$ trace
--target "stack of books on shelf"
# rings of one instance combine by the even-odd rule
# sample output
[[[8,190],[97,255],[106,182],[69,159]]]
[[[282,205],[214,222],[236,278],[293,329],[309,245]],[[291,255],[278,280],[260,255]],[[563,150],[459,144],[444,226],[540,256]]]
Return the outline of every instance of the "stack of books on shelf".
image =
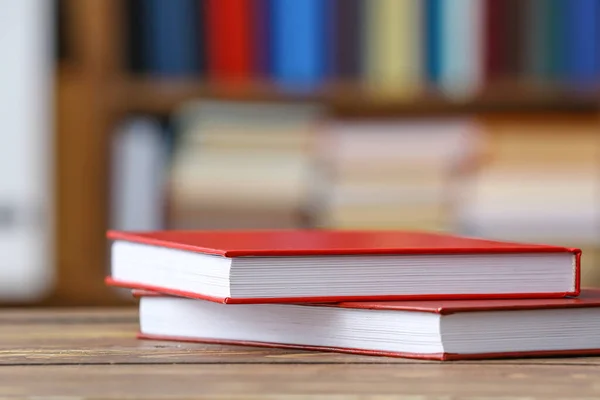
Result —
[[[476,160],[478,152],[479,128],[476,121],[466,118],[348,121],[332,121],[322,133],[323,141],[321,148],[324,168],[330,180],[325,199],[326,204],[321,226],[339,229],[408,229],[447,230],[451,228],[453,208],[453,188],[465,169]]]
[[[225,229],[290,228],[302,226],[304,216],[317,200],[317,191],[314,186],[316,167],[313,154],[316,133],[323,116],[321,106],[309,104],[290,104],[206,101],[187,103],[177,112],[174,123],[177,136],[169,180],[169,225],[175,229]]]
[[[465,234],[490,237],[494,239],[556,243],[585,249],[586,256],[583,282],[587,285],[598,286],[600,282],[597,265],[600,246],[600,139],[597,133],[596,116],[577,116],[555,118],[550,116],[528,118],[488,120],[485,129],[488,139],[485,146],[486,160],[464,180],[456,210],[457,231]]]
[[[111,271],[106,283],[133,290],[139,299],[140,339],[188,341],[346,352],[384,356],[397,356],[441,360],[562,355],[600,354],[600,290],[580,290],[581,250],[559,246],[505,242],[428,232],[402,231],[269,230],[241,231],[171,231],[137,232],[109,231],[108,236],[111,248]]]

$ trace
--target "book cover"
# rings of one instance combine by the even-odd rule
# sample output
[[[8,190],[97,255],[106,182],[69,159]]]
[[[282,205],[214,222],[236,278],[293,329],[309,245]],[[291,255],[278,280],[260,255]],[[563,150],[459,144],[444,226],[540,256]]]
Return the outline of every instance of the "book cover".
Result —
[[[598,339],[584,328],[598,325],[596,310],[600,307],[600,291],[596,289],[585,289],[578,298],[546,299],[471,300],[360,302],[346,302],[327,304],[241,306],[236,309],[195,300],[172,298],[150,291],[134,291],[133,295],[140,300],[140,314],[152,313],[157,322],[146,320],[142,323],[137,337],[141,339],[183,341],[236,345],[283,348],[446,361],[455,360],[590,355],[600,354]],[[401,319],[408,325],[411,320],[415,327],[393,331],[399,341],[409,342],[411,336],[420,335],[419,344],[410,350],[401,347],[393,351],[394,341],[386,340],[387,332],[379,326],[391,327]],[[423,328],[433,324],[441,337],[441,346],[431,347],[423,344],[431,340],[431,332]],[[216,322],[223,319],[228,329],[198,328],[199,322],[208,318]],[[353,323],[361,327],[361,339],[356,341],[351,332]],[[173,327],[183,320],[183,333]],[[289,313],[302,316],[290,323]],[[516,324],[512,330],[501,329],[510,323]],[[345,332],[341,341],[334,332]],[[369,322],[367,329],[362,324],[367,317]],[[290,326],[294,326],[294,332],[288,332]]]
[[[133,232],[109,231],[107,235],[111,245],[111,273],[106,283],[123,287],[157,290],[172,294],[227,303],[320,302],[369,299],[374,300],[449,298],[562,297],[579,293],[581,250],[573,248],[494,241],[430,232],[379,230],[270,230],[183,231]],[[194,273],[195,279],[184,279],[188,273]],[[464,277],[456,281],[455,273]],[[372,272],[365,276],[365,267]]]
[[[204,231],[176,231],[132,232],[111,230],[106,235],[111,240],[120,240],[229,257],[268,256],[348,255],[407,254],[452,254],[463,253],[478,254],[501,253],[530,253],[577,252],[577,250],[554,246],[505,242],[417,231],[359,231],[309,230]]]

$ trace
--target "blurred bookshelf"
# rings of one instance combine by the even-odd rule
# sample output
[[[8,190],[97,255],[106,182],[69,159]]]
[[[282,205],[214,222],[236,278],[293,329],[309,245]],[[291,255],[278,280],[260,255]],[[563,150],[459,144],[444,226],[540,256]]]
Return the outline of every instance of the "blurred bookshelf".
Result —
[[[473,24],[464,32],[444,32],[457,43],[436,43],[455,49],[458,59],[449,61],[448,72],[423,60],[427,51],[384,14],[394,12],[398,20],[414,15],[425,25],[440,12],[442,1],[378,1],[366,2],[348,0],[345,18],[374,18],[384,26],[381,30],[356,29],[352,37],[364,30],[373,49],[364,80],[340,67],[340,77],[315,84],[312,65],[299,72],[292,67],[312,55],[296,55],[282,63],[281,76],[291,80],[297,71],[301,91],[261,74],[237,77],[234,64],[222,68],[235,70],[228,76],[209,64],[205,73],[162,73],[132,70],[130,55],[134,25],[140,24],[139,1],[97,0],[62,0],[57,82],[57,142],[58,162],[57,243],[58,286],[48,304],[110,305],[129,302],[102,283],[109,263],[104,232],[115,224],[114,193],[138,179],[115,169],[115,158],[120,157],[122,168],[137,157],[149,168],[166,156],[151,139],[114,142],[117,135],[137,137],[133,132],[176,132],[178,143],[168,139],[172,154],[161,170],[152,170],[155,176],[167,171],[160,183],[145,176],[141,192],[156,202],[137,207],[134,200],[122,198],[121,203],[157,216],[145,226],[187,228],[230,229],[238,222],[245,227],[297,227],[456,229],[458,233],[512,236],[510,227],[493,228],[496,222],[488,208],[507,202],[505,194],[492,192],[496,183],[518,198],[519,187],[542,182],[552,187],[551,173],[559,176],[557,191],[539,192],[556,198],[570,188],[561,174],[576,174],[587,193],[596,191],[595,135],[600,129],[598,74],[570,84],[553,72],[543,81],[506,61],[489,61],[480,53],[484,44],[472,42],[485,24]],[[246,171],[248,181],[257,186],[234,191],[215,184],[201,167],[232,184],[237,173],[221,167],[241,152],[239,144],[218,139],[229,112],[234,114],[237,131],[247,123],[236,112],[250,115],[247,130],[256,133],[258,142],[247,144],[251,160],[257,160],[257,171]],[[536,1],[506,1],[507,9],[494,1],[458,2],[454,24],[492,17],[478,7],[488,2],[498,15],[526,14],[537,21]],[[231,11],[241,18],[253,7],[265,7],[266,1],[224,1],[226,7],[209,0],[201,14],[216,36],[220,30],[209,19],[225,21]],[[278,13],[285,26],[286,12],[301,16],[306,32],[324,32],[310,25],[310,16],[318,14],[319,2],[306,0],[306,6],[283,0]],[[574,229],[561,220],[522,236],[522,240],[563,240],[538,234],[547,230]],[[457,95],[444,90],[443,76],[471,85],[474,76],[478,87]],[[193,153],[198,141],[196,124],[212,127],[202,131],[216,153]],[[277,120],[279,106],[296,116],[292,125],[263,124],[265,119]],[[479,175],[495,178],[479,188],[465,187],[482,165],[491,166]],[[283,31],[278,35],[306,53],[307,38]],[[594,206],[591,193],[581,205],[557,202],[555,207],[575,210]],[[199,1],[175,0],[174,13],[185,13],[186,7],[198,7]],[[523,147],[536,154],[535,143],[543,144],[538,158],[521,154],[519,138],[524,136]],[[490,201],[482,205],[464,200],[465,194],[476,192]],[[587,243],[597,232],[584,224],[591,234],[572,244],[583,243],[595,252],[595,243]],[[243,36],[230,22],[226,29],[233,29],[227,47]],[[297,133],[324,124],[329,127],[307,137]],[[408,95],[385,89],[394,83],[408,87]],[[460,57],[481,59],[477,72]],[[401,42],[402,53],[389,55],[395,39]],[[254,192],[276,193],[281,199],[255,197]],[[412,55],[421,59],[414,67],[401,61]],[[147,149],[134,156],[114,148]],[[424,70],[437,74],[438,84],[430,84]],[[500,32],[493,45],[514,39]],[[286,142],[272,132],[278,129],[293,138]],[[236,197],[252,199],[237,205],[224,200]],[[595,209],[580,218],[595,223]],[[169,3],[151,0],[154,12]],[[405,206],[397,206],[413,193],[416,199]],[[521,214],[516,213],[513,229],[519,231]],[[486,72],[492,62],[509,65]],[[292,179],[273,173],[279,165]],[[219,226],[219,215],[231,215],[230,219]],[[418,90],[411,89],[411,81],[423,82]],[[529,204],[540,193],[515,204]],[[508,160],[505,165],[495,164],[494,157]],[[393,67],[406,71],[402,77],[394,73]],[[342,1],[330,1],[333,11]],[[293,203],[293,210],[276,201]],[[448,218],[447,208],[455,209],[460,208]],[[397,217],[389,217],[397,208],[402,208]],[[273,105],[273,110],[262,110],[263,105]],[[233,142],[240,135],[229,131]],[[326,203],[325,211],[313,205]],[[262,126],[272,136],[261,135]],[[189,30],[189,21],[178,26]],[[307,156],[306,147],[317,150]],[[371,146],[378,139],[382,148]],[[582,157],[567,157],[582,151]],[[389,201],[371,201],[389,196]],[[450,195],[437,193],[448,188]],[[356,164],[345,157],[357,157]],[[344,201],[355,195],[356,202]]]

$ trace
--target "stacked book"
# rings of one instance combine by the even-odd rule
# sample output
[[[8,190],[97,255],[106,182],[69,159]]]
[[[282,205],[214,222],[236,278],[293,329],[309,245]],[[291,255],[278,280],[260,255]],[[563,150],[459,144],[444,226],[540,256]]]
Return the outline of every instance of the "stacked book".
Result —
[[[597,116],[573,116],[569,118],[546,116],[539,117],[520,118],[516,120],[506,118],[488,119],[485,128],[487,139],[483,139],[486,159],[474,172],[464,177],[460,200],[456,209],[457,232],[501,240],[536,242],[566,245],[583,249],[586,255],[582,284],[595,287],[600,284],[597,265],[600,246],[600,205],[597,200],[600,189],[600,142],[595,125]]]
[[[331,121],[322,133],[323,168],[331,179],[326,192],[323,218],[320,226],[332,229],[389,229],[446,231],[452,227],[453,207],[453,189],[466,166],[472,163],[478,153],[479,126],[477,122],[468,118],[453,118],[423,119],[418,118],[410,120]]]
[[[173,118],[177,136],[168,185],[170,229],[267,229],[295,228],[301,225],[318,197],[313,183],[316,169],[312,151],[315,140],[315,135],[323,117],[322,107],[314,104],[283,104],[264,102],[195,101],[185,104]]]
[[[600,291],[580,290],[581,252],[578,248],[508,242],[412,231],[248,230],[244,231],[159,231],[149,232],[109,231],[108,236],[111,247],[111,273],[107,280],[109,284],[134,290],[139,299],[140,339],[191,341],[318,350],[442,360],[600,353]]]

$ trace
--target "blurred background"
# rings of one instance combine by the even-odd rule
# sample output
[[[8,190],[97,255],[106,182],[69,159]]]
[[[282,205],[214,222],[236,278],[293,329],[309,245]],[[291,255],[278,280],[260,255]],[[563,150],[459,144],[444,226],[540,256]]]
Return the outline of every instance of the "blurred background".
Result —
[[[600,141],[600,0],[0,0],[0,244],[0,305],[109,305],[129,303],[130,298],[103,285],[109,266],[105,230],[314,228],[359,229],[422,229],[493,238],[582,247],[584,285],[600,287]]]

